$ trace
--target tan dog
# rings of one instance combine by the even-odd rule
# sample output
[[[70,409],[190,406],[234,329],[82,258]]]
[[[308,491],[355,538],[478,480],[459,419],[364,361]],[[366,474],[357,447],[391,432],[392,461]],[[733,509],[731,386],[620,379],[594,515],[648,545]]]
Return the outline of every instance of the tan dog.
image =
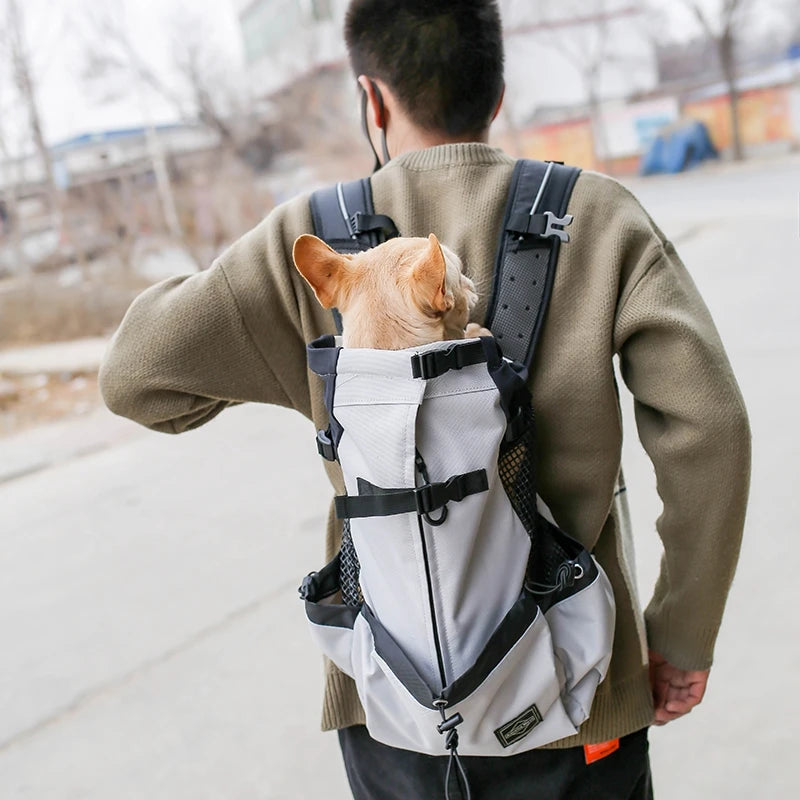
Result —
[[[474,284],[462,272],[461,260],[448,248],[441,246],[433,233],[427,238],[395,238],[367,251],[353,255],[339,254],[314,235],[301,235],[293,246],[293,261],[324,308],[337,307],[343,319],[343,345],[347,347],[398,350],[442,340],[464,339],[469,313],[477,301]],[[488,331],[471,322],[466,331],[467,336],[489,335]]]

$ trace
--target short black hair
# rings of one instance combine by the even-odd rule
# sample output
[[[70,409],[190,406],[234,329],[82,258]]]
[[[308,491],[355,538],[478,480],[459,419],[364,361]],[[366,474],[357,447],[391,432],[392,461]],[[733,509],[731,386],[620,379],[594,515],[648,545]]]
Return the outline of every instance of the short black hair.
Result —
[[[352,0],[347,9],[344,32],[351,65],[356,76],[363,74],[384,81],[415,124],[425,130],[459,136],[477,134],[488,127],[503,89],[503,42],[500,15],[495,0]]]

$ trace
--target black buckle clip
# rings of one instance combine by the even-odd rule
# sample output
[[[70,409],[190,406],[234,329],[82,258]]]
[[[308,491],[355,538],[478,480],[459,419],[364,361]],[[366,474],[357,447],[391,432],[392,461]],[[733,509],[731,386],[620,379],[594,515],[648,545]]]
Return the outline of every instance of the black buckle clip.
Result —
[[[469,495],[488,489],[488,480],[485,470],[479,470],[474,472],[453,476],[445,482],[429,483],[415,489],[413,493],[418,514],[425,516],[438,509],[446,506],[448,502],[460,502]]]
[[[330,435],[330,429],[326,430],[319,430],[316,436],[317,448],[320,455],[325,459],[329,461],[335,461],[337,458],[336,449]]]
[[[447,348],[442,350],[434,350],[415,354],[411,359],[412,377],[426,380],[440,376],[450,370],[459,370],[466,366],[461,354],[461,348],[457,345],[451,345]]]
[[[349,218],[349,225],[352,235],[357,236],[364,233],[368,233],[370,230],[367,226],[368,215],[367,215],[362,212],[356,212]]]
[[[378,214],[368,214],[360,211],[353,214],[349,219],[349,224],[351,235],[356,236],[376,232],[382,233],[385,239],[391,239],[400,235],[392,219],[386,215]]]
[[[303,578],[301,585],[298,589],[298,593],[302,599],[307,601],[317,596],[318,592],[318,587],[316,578],[318,573],[312,572]]]
[[[417,514],[424,516],[446,504],[447,498],[443,496],[442,490],[445,485],[440,483],[434,484],[429,483],[415,489],[413,493],[416,505]]]

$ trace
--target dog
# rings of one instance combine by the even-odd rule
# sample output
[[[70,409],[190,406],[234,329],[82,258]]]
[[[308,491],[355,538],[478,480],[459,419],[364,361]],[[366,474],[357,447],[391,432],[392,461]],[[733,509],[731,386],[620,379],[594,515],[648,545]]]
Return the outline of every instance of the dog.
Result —
[[[468,318],[478,299],[473,282],[463,274],[461,260],[432,233],[426,238],[404,237],[391,239],[369,250],[352,255],[339,254],[317,237],[305,233],[296,240],[293,247],[293,259],[297,269],[310,286],[323,308],[336,307],[343,318],[343,347],[399,350],[443,340],[455,340],[490,335],[489,331],[474,323],[468,323]]]

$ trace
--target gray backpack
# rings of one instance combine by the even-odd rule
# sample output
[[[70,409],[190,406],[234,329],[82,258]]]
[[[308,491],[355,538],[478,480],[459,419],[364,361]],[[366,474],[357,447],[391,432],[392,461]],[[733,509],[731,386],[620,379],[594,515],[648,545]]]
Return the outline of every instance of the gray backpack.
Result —
[[[300,589],[313,635],[327,657],[354,679],[371,737],[391,746],[434,755],[447,753],[468,793],[468,782],[458,755],[509,756],[574,734],[589,714],[596,687],[608,671],[614,628],[614,600],[608,579],[591,554],[558,526],[536,492],[534,419],[526,380],[551,291],[560,242],[568,242],[566,206],[578,171],[555,164],[522,160],[515,167],[499,246],[487,324],[494,337],[440,342],[400,352],[342,348],[338,337],[325,336],[308,345],[309,368],[323,378],[330,425],[316,436],[320,454],[341,464],[347,494],[336,498],[337,515],[343,520],[342,549],[328,565],[306,577]],[[311,201],[316,233],[336,249],[350,252],[373,246],[397,231],[389,218],[373,212],[367,179],[316,192]]]

